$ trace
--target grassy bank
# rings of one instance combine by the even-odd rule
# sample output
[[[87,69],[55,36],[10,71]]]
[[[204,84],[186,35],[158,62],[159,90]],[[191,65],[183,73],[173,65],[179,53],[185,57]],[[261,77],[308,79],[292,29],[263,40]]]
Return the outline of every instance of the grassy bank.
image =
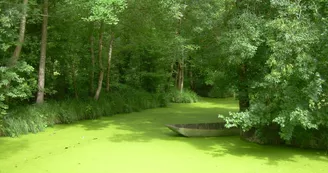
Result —
[[[151,108],[160,107],[164,107],[168,102],[167,98],[162,94],[151,94],[144,91],[138,90],[131,88],[126,87],[122,88],[117,88],[109,93],[103,94],[100,100],[96,101],[91,98],[83,100],[79,99],[70,99],[59,101],[51,101],[47,102],[42,105],[31,105],[15,107],[8,112],[8,114],[3,117],[3,124],[0,130],[0,136],[16,136],[29,133],[36,133],[42,131],[49,126],[53,126],[55,124],[68,124],[83,120],[96,119],[105,116],[110,116],[115,114],[135,112]]]
[[[124,85],[118,85],[120,86],[113,87],[111,92],[103,94],[97,102],[93,98],[85,99],[69,99],[57,101],[51,100],[41,105],[31,105],[17,106],[11,109],[2,119],[2,126],[0,123],[0,136],[9,136],[13,137],[29,133],[36,133],[44,130],[48,127],[57,124],[70,124],[82,120],[96,119],[105,116],[111,116],[116,114],[136,112],[150,108],[165,107],[169,102],[180,103],[193,103],[198,101],[198,96],[193,92],[187,90],[181,93],[173,88],[169,93],[160,93],[152,94],[142,90],[138,90]]]

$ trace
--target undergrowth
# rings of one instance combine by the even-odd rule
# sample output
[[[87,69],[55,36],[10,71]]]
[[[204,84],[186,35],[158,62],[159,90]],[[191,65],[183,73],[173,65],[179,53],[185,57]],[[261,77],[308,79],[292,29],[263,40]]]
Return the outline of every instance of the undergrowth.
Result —
[[[165,107],[169,99],[161,94],[151,94],[144,91],[138,90],[128,87],[118,87],[120,88],[115,88],[109,93],[104,93],[98,101],[91,99],[80,100],[70,99],[59,101],[50,101],[40,105],[33,105],[16,107],[8,112],[9,113],[2,118],[2,126],[0,126],[0,136],[9,136],[13,137],[29,133],[36,133],[42,131],[49,126],[53,126],[55,124],[69,124],[81,120],[96,119],[103,116],[110,116],[116,114],[134,112],[157,107]]]
[[[198,102],[198,95],[194,92],[189,90],[185,90],[182,92],[181,92],[177,90],[172,90],[169,95],[170,101],[174,103],[193,103]]]

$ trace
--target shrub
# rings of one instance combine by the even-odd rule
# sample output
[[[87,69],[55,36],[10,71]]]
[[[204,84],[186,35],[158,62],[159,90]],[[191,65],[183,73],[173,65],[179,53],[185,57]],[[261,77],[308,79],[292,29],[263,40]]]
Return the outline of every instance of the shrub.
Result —
[[[328,150],[328,131],[327,127],[320,126],[318,129],[309,129],[305,130],[305,129],[299,126],[297,126],[294,131],[292,138],[292,140],[288,142],[289,145],[304,148],[320,149],[324,149]]]
[[[166,106],[168,101],[164,94],[151,94],[142,90],[137,90],[127,86],[120,85],[113,88],[110,93],[104,93],[98,101],[91,99],[81,100],[71,99],[60,101],[50,101],[40,105],[21,106],[11,110],[2,119],[3,121],[0,127],[0,135],[14,137],[22,134],[26,134],[30,132],[35,133],[42,131],[47,127],[56,124],[69,124],[81,120],[96,119],[102,116],[110,116],[115,114],[126,113],[152,108]]]
[[[254,128],[252,128],[242,133],[241,138],[251,142],[254,142],[259,144],[276,145],[284,145],[308,149],[323,149],[328,150],[328,129],[322,126],[317,129],[305,129],[300,126],[295,127],[294,132],[290,140],[285,140],[281,138],[280,134],[281,128],[276,124],[271,124],[271,125]]]
[[[8,136],[13,136],[11,137],[17,136],[21,134],[26,134],[30,132],[35,133],[42,131],[47,127],[47,123],[45,115],[41,113],[41,110],[40,110],[34,106],[30,106],[32,107],[21,108],[14,111],[9,112],[3,119],[3,126],[1,132],[2,130],[3,135]]]
[[[208,93],[208,97],[215,98],[226,98],[234,96],[234,90],[230,87],[229,89],[228,87],[220,88],[220,87],[215,85]]]
[[[185,91],[181,92],[177,90],[173,90],[169,95],[170,99],[171,102],[176,103],[194,103],[198,101],[198,97],[197,94],[192,91],[188,90],[183,90]]]

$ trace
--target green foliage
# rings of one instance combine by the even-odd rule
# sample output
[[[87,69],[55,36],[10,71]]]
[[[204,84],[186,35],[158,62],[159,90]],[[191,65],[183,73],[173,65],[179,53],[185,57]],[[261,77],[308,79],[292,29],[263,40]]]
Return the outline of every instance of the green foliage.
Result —
[[[224,98],[233,97],[234,95],[234,90],[230,88],[217,86],[214,86],[208,93],[208,97],[215,98]]]
[[[229,19],[228,25],[229,31],[224,33],[221,37],[223,38],[221,44],[225,45],[222,48],[224,52],[228,59],[228,62],[234,64],[241,64],[252,59],[256,53],[259,45],[263,42],[262,34],[263,26],[263,19],[251,12],[247,11],[239,15],[236,16],[230,20]]]
[[[97,102],[92,99],[82,100],[77,100],[71,99],[63,101],[51,101],[41,105],[20,106],[16,107],[3,117],[3,127],[0,126],[0,134],[7,136],[12,136],[12,137],[31,132],[36,133],[42,131],[47,127],[56,124],[69,124],[81,120],[92,119],[96,119],[103,116],[110,116],[116,114],[133,112],[151,108],[166,106],[167,103],[162,94],[150,94],[141,90],[136,90],[130,87],[120,85],[113,88],[112,92],[105,95]]]
[[[15,24],[18,20],[20,15],[19,14],[19,10],[17,6],[13,4],[9,5],[11,3],[5,2],[0,2],[0,58],[0,62],[3,61],[3,57],[1,55],[7,53],[6,51],[13,45],[15,40],[17,37],[15,34],[15,30],[17,26],[15,26]]]
[[[233,81],[231,81],[231,75],[230,77],[227,73],[221,72],[217,70],[212,75],[212,76],[205,78],[206,79],[206,84],[212,86],[208,91],[207,89],[208,94],[207,95],[208,97],[217,98],[221,98],[232,97],[234,94],[234,87],[232,87]],[[208,80],[209,79],[211,80]]]
[[[196,93],[192,91],[188,90],[183,90],[185,91],[181,92],[177,90],[172,90],[169,94],[170,101],[174,103],[196,103],[198,101],[198,97]]]
[[[20,100],[24,100],[29,98],[33,96],[33,91],[35,91],[36,80],[33,78],[31,78],[31,73],[32,73],[34,69],[29,65],[25,62],[21,62],[11,68],[9,68],[1,66],[0,69],[0,127],[1,129],[2,122],[1,120],[4,115],[6,115],[7,109],[9,108],[8,104],[15,101]]]
[[[91,3],[91,13],[92,13],[87,20],[90,21],[104,21],[106,24],[115,25],[119,22],[118,13],[122,12],[127,6],[127,4],[125,0],[95,0],[95,1]]]
[[[35,88],[32,87],[35,86],[36,82],[33,78],[31,79],[28,78],[34,70],[34,68],[26,63],[27,62],[21,62],[13,68],[1,67],[0,66],[1,77],[1,81],[0,85],[1,91],[0,90],[1,95],[5,97],[6,98],[14,98],[26,99],[32,96],[32,93]]]
[[[31,108],[21,108],[21,109],[10,112],[3,118],[3,126],[0,130],[1,132],[2,130],[3,135],[12,137],[16,136],[20,134],[26,134],[30,132],[35,133],[42,131],[47,127],[45,116],[39,112],[37,108],[33,107],[29,107]]]
[[[297,126],[294,131],[296,131],[293,133],[292,140],[287,144],[289,145],[304,148],[308,148],[323,149],[328,150],[328,138],[327,127],[324,127],[322,126],[317,129],[306,130],[303,128],[299,126]]]
[[[261,73],[264,78],[256,78],[248,84],[251,91],[251,105],[248,111],[236,113],[231,113],[229,117],[219,116],[228,122],[228,127],[233,126],[240,126],[245,132],[253,128],[262,129],[273,124],[278,124],[279,128],[279,134],[282,139],[288,142],[292,141],[293,137],[301,131],[305,131],[318,130],[320,126],[327,127],[327,120],[326,115],[321,112],[326,110],[326,96],[327,88],[325,85],[325,80],[326,71],[321,71],[319,66],[322,62],[321,55],[314,51],[314,48],[321,47],[320,37],[321,23],[311,18],[318,12],[308,4],[288,1],[275,1],[268,7],[271,13],[264,13],[262,18],[266,20],[258,20],[260,17],[251,17],[262,23],[261,25],[250,25],[251,27],[258,26],[264,27],[258,33],[252,32],[255,36],[260,35],[264,48],[268,50],[263,52],[260,57],[260,45],[255,43],[256,47],[247,46],[246,44],[236,44],[239,42],[233,42],[234,47],[241,47],[240,51],[237,49],[231,49],[235,52],[239,52],[240,57],[257,57],[265,59],[264,69]],[[245,34],[253,30],[246,26],[249,22],[244,26],[240,26],[241,31],[245,30]],[[246,63],[251,63],[255,68],[256,59],[252,60],[248,59]],[[317,3],[318,7],[323,5],[317,2],[312,3]],[[245,4],[252,4],[246,1]],[[240,14],[241,18],[245,13]],[[250,49],[243,49],[243,46]],[[231,37],[226,37],[229,41]],[[297,142],[301,141],[297,138]],[[320,48],[324,50],[327,48]]]

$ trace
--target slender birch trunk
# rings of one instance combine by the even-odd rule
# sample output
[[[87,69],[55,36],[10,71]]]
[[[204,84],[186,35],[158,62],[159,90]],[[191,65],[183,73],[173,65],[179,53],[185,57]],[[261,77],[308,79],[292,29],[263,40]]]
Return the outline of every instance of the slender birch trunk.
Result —
[[[19,58],[24,41],[25,36],[26,24],[27,12],[28,0],[23,0],[23,8],[21,21],[20,26],[20,28],[18,42],[14,51],[13,55],[9,61],[9,62],[8,66],[10,67],[15,65],[17,62]]]
[[[72,65],[72,72],[71,70],[73,84],[75,97],[77,100],[79,98],[78,93],[77,81],[76,77],[76,73],[75,70],[76,72],[75,63],[73,60]]]
[[[110,88],[110,74],[111,62],[112,56],[113,46],[114,40],[115,36],[114,38],[114,34],[113,32],[111,38],[110,42],[108,55],[107,68],[107,76],[106,87],[106,91],[109,92]]]
[[[98,57],[99,65],[100,73],[99,71],[98,85],[94,98],[96,100],[98,100],[102,89],[102,85],[104,76],[104,72],[102,56],[103,44],[103,39],[104,25],[103,21],[101,21],[99,33],[99,53]]]
[[[92,67],[90,74],[90,82],[89,91],[90,95],[93,95],[94,93],[94,86],[95,70],[95,58],[94,45],[94,41],[95,39],[93,33],[94,27],[94,23],[92,23],[90,29],[91,27],[90,32],[90,46],[91,62],[91,69]]]
[[[184,84],[184,65],[183,61],[180,61],[178,67],[178,90],[181,92],[183,92]]]
[[[47,35],[48,17],[48,9],[49,3],[48,5],[48,0],[44,0],[43,15],[42,33],[41,48],[41,53],[39,66],[38,85],[38,90],[36,103],[41,104],[44,102],[44,96],[45,78],[45,68],[46,58],[47,40]]]

